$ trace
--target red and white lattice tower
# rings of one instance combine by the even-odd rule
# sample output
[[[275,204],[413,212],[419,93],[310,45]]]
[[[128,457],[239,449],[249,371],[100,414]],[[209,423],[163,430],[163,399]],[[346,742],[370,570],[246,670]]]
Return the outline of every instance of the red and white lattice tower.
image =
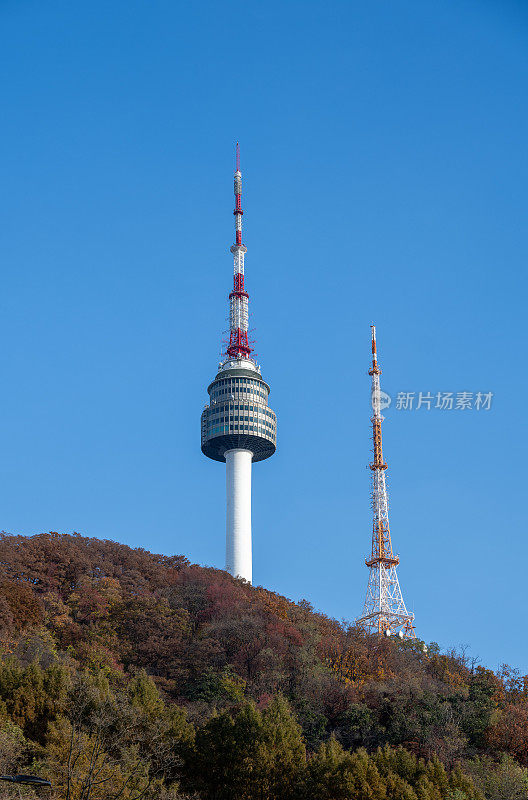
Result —
[[[230,338],[226,354],[232,358],[249,358],[252,350],[248,340],[249,314],[248,305],[249,297],[244,287],[244,256],[247,251],[246,246],[242,244],[242,221],[243,211],[241,206],[242,178],[240,167],[240,151],[238,141],[236,147],[236,166],[234,178],[235,207],[234,211],[235,219],[235,233],[236,239],[231,248],[234,258],[234,282],[233,291],[229,294],[230,304],[230,312],[229,316],[230,328]]]
[[[407,611],[403,598],[396,571],[399,559],[393,552],[389,525],[388,500],[385,476],[387,465],[383,458],[382,441],[382,427],[380,378],[381,372],[377,362],[376,339],[376,329],[372,325],[372,366],[369,371],[372,381],[371,391],[373,414],[371,419],[373,432],[373,461],[370,465],[372,480],[372,496],[373,522],[371,555],[365,562],[370,571],[365,602],[361,617],[356,620],[356,624],[364,628],[367,632],[390,636],[395,634],[402,638],[415,638],[414,623],[414,614]]]
[[[229,342],[218,372],[208,388],[210,401],[203,410],[201,420],[201,450],[209,458],[226,463],[226,569],[234,576],[252,582],[251,484],[252,463],[269,458],[276,450],[276,415],[267,404],[271,387],[262,379],[260,367],[253,357],[248,337],[249,317],[248,305],[249,297],[245,289],[244,258],[247,248],[242,242],[242,208],[241,203],[242,183],[239,149],[237,142],[234,181],[235,205],[235,242],[230,249],[234,259],[234,275],[233,288],[229,295]]]

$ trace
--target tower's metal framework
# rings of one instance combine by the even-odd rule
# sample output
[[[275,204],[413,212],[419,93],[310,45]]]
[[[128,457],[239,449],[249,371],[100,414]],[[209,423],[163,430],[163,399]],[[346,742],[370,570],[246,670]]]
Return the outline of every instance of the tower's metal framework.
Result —
[[[229,296],[230,304],[229,314],[230,330],[230,338],[226,353],[232,358],[249,358],[252,350],[248,338],[249,314],[249,297],[244,287],[244,256],[247,251],[246,246],[242,244],[242,221],[243,211],[241,206],[242,178],[240,167],[240,151],[238,141],[236,147],[236,166],[234,178],[235,207],[234,211],[235,219],[235,242],[230,249],[234,257],[234,282],[233,289]]]
[[[249,297],[244,284],[244,258],[247,248],[242,242],[242,208],[241,204],[242,182],[239,147],[237,142],[234,182],[235,206],[235,242],[230,249],[234,259],[233,288],[229,295],[229,341],[215,377],[208,387],[210,401],[204,408],[201,418],[201,450],[207,457],[226,464],[226,569],[234,576],[252,582],[251,482],[253,462],[265,460],[276,451],[277,417],[268,404],[270,385],[263,380],[260,367],[255,361],[248,336],[249,318]]]
[[[371,555],[365,562],[370,571],[365,602],[361,617],[356,620],[356,624],[363,627],[367,632],[388,635],[398,635],[402,638],[415,638],[414,623],[414,614],[407,611],[403,598],[396,571],[399,559],[393,552],[389,525],[388,502],[385,474],[388,466],[383,457],[382,440],[382,425],[380,383],[381,370],[378,365],[376,346],[376,329],[372,325],[372,365],[369,371],[372,381],[371,391],[373,414],[371,419],[373,434],[373,460],[370,465],[372,480],[372,498],[373,522]]]

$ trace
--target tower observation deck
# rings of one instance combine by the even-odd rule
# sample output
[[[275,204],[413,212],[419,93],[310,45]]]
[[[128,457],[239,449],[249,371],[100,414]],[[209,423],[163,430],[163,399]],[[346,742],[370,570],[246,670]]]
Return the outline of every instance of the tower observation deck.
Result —
[[[276,416],[267,403],[271,387],[262,379],[260,367],[252,356],[252,350],[248,336],[249,314],[249,296],[245,290],[244,259],[247,248],[242,242],[242,212],[241,201],[242,183],[238,144],[234,180],[235,206],[235,242],[230,249],[234,259],[233,289],[229,295],[229,342],[215,378],[208,386],[209,402],[204,408],[201,418],[201,450],[208,458],[226,463],[226,569],[234,576],[252,582],[251,484],[252,463],[269,458],[276,450]]]

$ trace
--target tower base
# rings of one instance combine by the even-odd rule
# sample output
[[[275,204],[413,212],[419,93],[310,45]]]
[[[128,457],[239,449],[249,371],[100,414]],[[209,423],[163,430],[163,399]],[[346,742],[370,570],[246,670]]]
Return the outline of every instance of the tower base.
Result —
[[[414,614],[407,611],[400,588],[395,564],[384,565],[379,559],[375,559],[370,565],[369,579],[366,598],[362,616],[356,620],[356,625],[361,627],[369,633],[390,636],[396,635],[402,638],[416,638],[414,627]]]

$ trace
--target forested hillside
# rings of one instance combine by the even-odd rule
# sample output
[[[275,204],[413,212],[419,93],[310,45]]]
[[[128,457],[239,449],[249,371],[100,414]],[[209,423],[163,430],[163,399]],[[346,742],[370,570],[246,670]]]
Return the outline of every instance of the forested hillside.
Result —
[[[3,535],[0,540],[0,771],[6,775],[29,771],[50,779],[55,787],[38,795],[73,800],[133,800],[141,798],[220,800],[385,800],[471,800],[485,796],[492,800],[528,797],[528,681],[506,666],[497,675],[459,653],[443,653],[432,643],[425,654],[420,644],[370,637],[312,610],[308,602],[297,603],[233,579],[222,571],[194,567],[183,556],[165,557],[106,541],[52,533],[29,538]],[[0,797],[18,797],[19,788],[3,784]],[[36,797],[35,789],[20,789],[21,797]]]

